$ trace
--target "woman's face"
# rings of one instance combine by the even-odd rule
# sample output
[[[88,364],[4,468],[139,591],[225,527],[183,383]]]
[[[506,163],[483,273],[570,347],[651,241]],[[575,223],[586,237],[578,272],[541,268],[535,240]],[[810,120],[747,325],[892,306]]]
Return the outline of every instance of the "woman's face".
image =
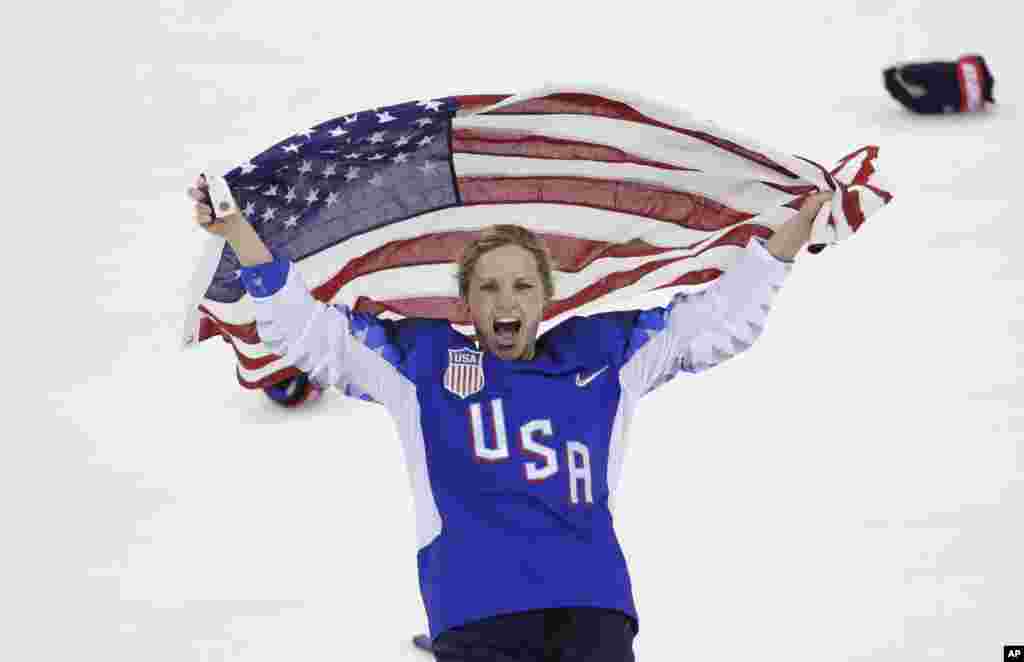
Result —
[[[532,253],[517,245],[510,244],[488,251],[479,258],[470,277],[466,302],[482,346],[503,360],[524,360],[532,358],[538,329],[546,302],[543,285],[536,260]]]

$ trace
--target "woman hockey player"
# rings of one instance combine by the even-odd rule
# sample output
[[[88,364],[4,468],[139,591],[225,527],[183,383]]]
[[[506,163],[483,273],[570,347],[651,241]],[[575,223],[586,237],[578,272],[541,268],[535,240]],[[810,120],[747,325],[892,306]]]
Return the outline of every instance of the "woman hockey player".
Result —
[[[458,272],[460,296],[476,328],[476,341],[455,331],[447,321],[426,319],[386,320],[315,301],[294,265],[285,257],[272,254],[243,216],[237,214],[214,222],[201,177],[190,190],[196,223],[227,240],[241,260],[243,281],[254,302],[260,338],[269,348],[317,382],[343,388],[352,384],[386,407],[396,423],[415,494],[420,587],[438,660],[632,662],[632,644],[639,627],[628,570],[614,531],[608,503],[618,481],[630,418],[641,397],[679,372],[701,372],[748,348],[761,333],[772,298],[790,271],[792,260],[808,239],[815,214],[833,193],[814,194],[768,241],[752,239],[739,261],[703,293],[677,296],[665,307],[572,318],[537,336],[544,309],[553,296],[552,262],[540,239],[518,226],[497,226],[484,233],[463,253]]]

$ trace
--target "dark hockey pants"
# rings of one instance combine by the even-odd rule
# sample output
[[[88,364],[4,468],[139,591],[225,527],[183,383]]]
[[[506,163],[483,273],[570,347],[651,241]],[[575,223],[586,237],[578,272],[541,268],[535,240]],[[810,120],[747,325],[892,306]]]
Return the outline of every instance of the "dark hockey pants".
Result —
[[[636,632],[635,621],[620,611],[592,608],[562,608],[538,610],[499,616],[472,623],[443,632],[435,642],[435,658],[439,662],[635,662],[632,645]]]

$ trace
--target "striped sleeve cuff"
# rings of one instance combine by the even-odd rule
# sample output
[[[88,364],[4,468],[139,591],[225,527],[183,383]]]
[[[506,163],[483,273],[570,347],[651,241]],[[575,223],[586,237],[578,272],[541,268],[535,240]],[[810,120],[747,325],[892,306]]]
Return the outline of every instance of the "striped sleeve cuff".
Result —
[[[287,279],[290,267],[290,260],[285,256],[274,254],[274,261],[250,266],[242,266],[241,271],[241,280],[248,293],[255,298],[267,298],[279,291],[284,285]]]

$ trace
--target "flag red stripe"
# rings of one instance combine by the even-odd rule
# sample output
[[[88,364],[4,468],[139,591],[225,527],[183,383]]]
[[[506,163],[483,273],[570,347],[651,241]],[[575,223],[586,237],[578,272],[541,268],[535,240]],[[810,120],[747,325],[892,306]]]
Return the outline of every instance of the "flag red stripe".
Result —
[[[202,342],[212,337],[222,335],[214,322],[208,317],[204,316],[200,318],[199,327],[199,336],[197,342]]]
[[[491,106],[513,96],[512,94],[503,94],[499,95],[458,95],[454,97],[459,105],[460,111],[471,111],[480,108]]]
[[[221,331],[227,332],[230,336],[248,344],[255,345],[261,343],[256,328],[255,321],[239,325],[226,323],[219,319],[204,305],[200,305],[199,308],[202,313],[210,317],[215,326]]]
[[[715,268],[702,269],[704,270],[693,271],[683,275],[670,282],[653,289],[662,289],[672,287],[697,285],[709,282],[717,278],[723,273],[722,270]]]
[[[879,150],[877,146],[866,146],[844,157],[838,161],[838,165],[832,170],[830,174],[835,176],[846,166],[849,161],[863,153],[867,152],[867,155],[862,162],[857,174],[849,183],[850,186],[860,185],[864,185],[876,171],[873,164],[874,159],[877,158]]]
[[[734,210],[700,195],[647,184],[615,180],[574,177],[545,176],[541,177],[458,177],[457,184],[463,205],[513,203],[559,203],[621,212],[672,223],[681,227],[703,231],[716,231],[754,217],[754,214]]]
[[[818,192],[818,187],[811,185],[783,185],[766,181],[760,181],[760,183],[765,186],[781,192],[797,196],[804,196]]]
[[[846,190],[843,196],[843,210],[849,225],[852,231],[856,232],[865,220],[864,214],[860,202],[860,193],[856,191],[850,191]]]
[[[280,358],[280,356],[272,353],[265,354],[255,358],[244,355],[239,351],[233,342],[231,343],[239,362],[245,369],[253,371],[262,369]]]

